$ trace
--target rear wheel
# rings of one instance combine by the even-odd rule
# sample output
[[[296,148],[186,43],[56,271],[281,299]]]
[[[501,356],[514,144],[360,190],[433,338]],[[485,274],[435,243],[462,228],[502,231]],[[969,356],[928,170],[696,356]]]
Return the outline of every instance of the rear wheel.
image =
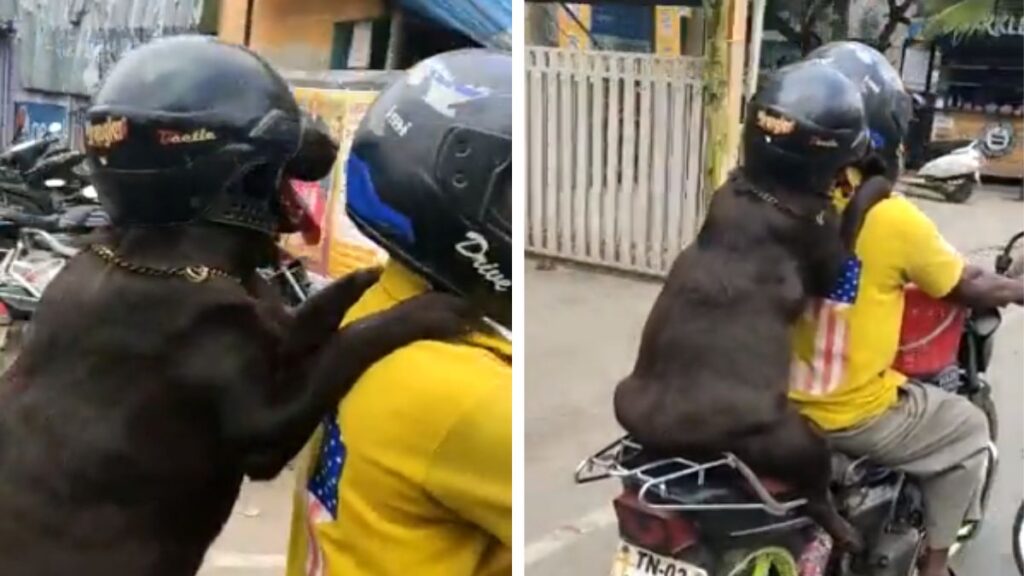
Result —
[[[967,179],[957,185],[945,195],[947,200],[954,203],[965,203],[972,195],[975,187],[975,183],[972,179]]]
[[[1019,574],[1024,575],[1024,501],[1022,501],[1017,511],[1013,527],[1013,552]]]

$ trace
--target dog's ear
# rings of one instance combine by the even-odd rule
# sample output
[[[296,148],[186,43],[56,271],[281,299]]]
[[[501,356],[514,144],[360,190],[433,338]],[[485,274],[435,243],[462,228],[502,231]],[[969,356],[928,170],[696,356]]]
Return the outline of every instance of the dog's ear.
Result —
[[[844,245],[848,251],[852,252],[856,245],[857,238],[869,212],[877,203],[891,196],[893,186],[892,182],[882,176],[873,176],[861,184],[854,193],[848,205],[842,215],[840,234]]]

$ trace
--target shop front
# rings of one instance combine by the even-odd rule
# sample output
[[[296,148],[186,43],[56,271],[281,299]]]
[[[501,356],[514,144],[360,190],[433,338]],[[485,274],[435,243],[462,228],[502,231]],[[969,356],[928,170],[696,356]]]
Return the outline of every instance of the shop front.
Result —
[[[923,80],[922,101],[926,101],[928,110],[922,114],[922,140],[927,140],[932,150],[942,150],[976,140],[987,161],[982,171],[983,176],[1017,179],[1024,179],[1024,146],[1021,141],[1024,136],[1024,17],[1005,14],[995,16],[973,33],[952,35],[940,38],[929,49],[926,74],[918,74]],[[913,76],[904,57],[904,79]]]

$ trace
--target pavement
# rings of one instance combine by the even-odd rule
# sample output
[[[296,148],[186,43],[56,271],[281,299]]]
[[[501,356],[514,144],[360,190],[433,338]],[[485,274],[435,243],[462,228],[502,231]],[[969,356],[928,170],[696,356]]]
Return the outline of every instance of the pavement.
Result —
[[[525,562],[529,576],[608,574],[617,540],[614,515],[609,502],[619,488],[612,480],[578,487],[571,480],[576,463],[621,435],[612,413],[612,392],[616,382],[630,371],[637,351],[640,331],[659,288],[659,283],[561,265],[550,271],[537,269],[537,261],[526,261],[526,541]],[[990,375],[1002,424],[999,445],[1002,460],[987,519],[980,536],[963,551],[957,561],[961,576],[1010,576],[1016,573],[1010,550],[1013,515],[1024,494],[1024,364],[1024,310],[1009,309],[997,340]],[[964,206],[920,200],[919,204],[934,219],[948,240],[964,252],[995,247],[1024,227],[1024,204],[1016,200],[1018,191],[1010,187],[982,189]],[[988,251],[978,262],[989,266],[995,252]]]
[[[197,576],[278,576],[284,574],[295,478],[291,470],[287,469],[272,482],[246,483],[229,520],[220,536],[207,554],[204,565]]]

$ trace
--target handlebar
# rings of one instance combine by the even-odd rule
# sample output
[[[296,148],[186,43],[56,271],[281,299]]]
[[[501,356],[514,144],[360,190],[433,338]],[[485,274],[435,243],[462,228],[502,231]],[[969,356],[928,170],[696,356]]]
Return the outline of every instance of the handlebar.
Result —
[[[51,234],[43,230],[32,228],[26,228],[21,231],[21,235],[24,240],[37,242],[47,249],[66,258],[71,258],[78,254],[79,250],[63,243]]]
[[[996,259],[995,270],[998,274],[1002,274],[1007,275],[1011,268],[1015,263],[1014,257],[1011,253],[1024,236],[1024,231],[1015,234],[1004,247],[1002,251]],[[1016,263],[1018,268],[1022,266],[1020,262]],[[1008,275],[1013,276],[1016,274],[1009,274]]]

